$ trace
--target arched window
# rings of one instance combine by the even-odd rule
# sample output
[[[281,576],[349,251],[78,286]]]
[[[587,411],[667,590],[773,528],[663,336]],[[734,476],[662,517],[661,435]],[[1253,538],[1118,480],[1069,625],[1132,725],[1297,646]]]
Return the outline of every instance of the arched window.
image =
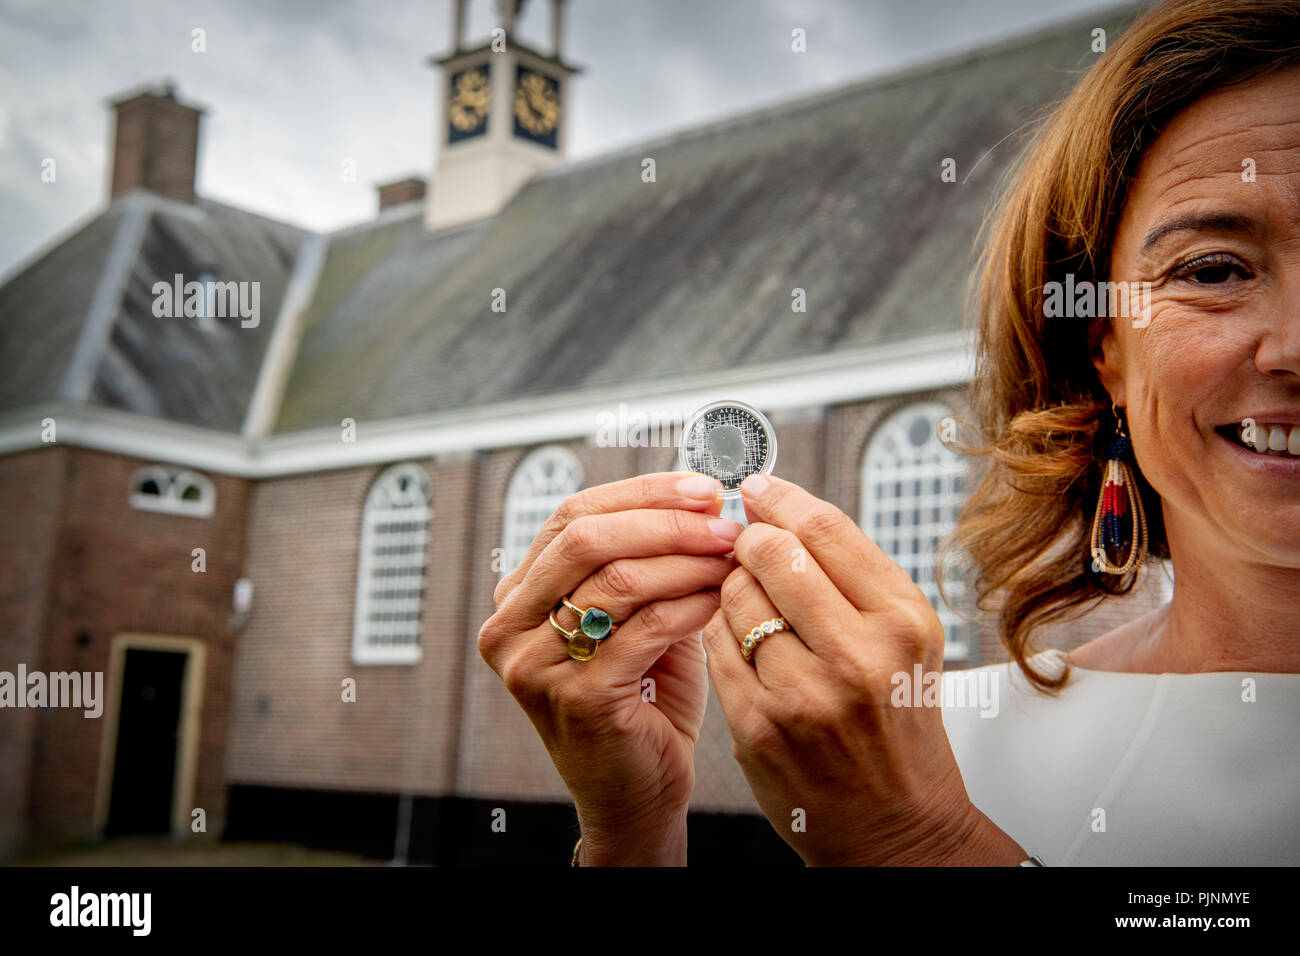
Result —
[[[861,490],[861,525],[865,533],[910,576],[936,609],[946,634],[945,659],[961,660],[970,656],[972,625],[952,612],[940,597],[934,574],[939,542],[953,530],[963,502],[968,469],[962,457],[939,441],[939,424],[952,413],[939,402],[913,403],[891,414],[879,425],[863,456]],[[960,607],[966,583],[951,570],[943,582],[949,598]]]
[[[215,490],[210,480],[194,472],[157,465],[140,468],[133,474],[130,484],[129,501],[133,508],[199,517],[209,517],[215,508]]]
[[[431,514],[429,480],[423,468],[413,464],[400,464],[385,470],[372,485],[364,506],[354,628],[353,661],[362,664],[396,664],[417,662],[422,654],[419,642],[425,566]]]
[[[576,457],[564,447],[552,445],[538,448],[527,455],[514,470],[507,488],[502,547],[501,575],[507,574],[520,563],[541,527],[564,499],[582,488],[584,479],[582,467]]]

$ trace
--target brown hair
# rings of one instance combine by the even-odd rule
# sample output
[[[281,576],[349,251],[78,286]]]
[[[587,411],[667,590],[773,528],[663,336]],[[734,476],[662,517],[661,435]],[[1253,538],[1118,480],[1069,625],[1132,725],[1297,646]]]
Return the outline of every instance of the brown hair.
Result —
[[[1072,273],[1076,282],[1106,280],[1112,241],[1130,182],[1143,151],[1176,113],[1207,93],[1300,61],[1300,7],[1295,0],[1170,0],[1138,18],[1050,114],[1011,173],[1011,182],[985,226],[987,237],[976,272],[976,371],[971,395],[983,444],[958,446],[989,461],[945,549],[960,549],[972,565],[977,607],[998,610],[998,637],[1031,682],[1044,691],[1055,691],[1068,680],[1068,668],[1056,676],[1038,672],[1026,663],[1033,631],[1047,624],[1091,610],[1108,596],[1130,592],[1137,574],[1119,577],[1093,572],[1088,539],[1101,478],[1100,462],[1113,425],[1109,399],[1091,362],[1090,321],[1045,319],[1044,285]],[[1148,523],[1151,556],[1169,558],[1159,497],[1135,466]]]

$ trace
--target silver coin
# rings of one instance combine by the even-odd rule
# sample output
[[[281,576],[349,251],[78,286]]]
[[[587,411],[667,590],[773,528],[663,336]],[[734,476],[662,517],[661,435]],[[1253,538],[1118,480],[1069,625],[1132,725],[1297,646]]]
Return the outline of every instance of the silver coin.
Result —
[[[700,408],[687,422],[684,428],[679,449],[679,459],[682,469],[711,476],[722,484],[724,498],[734,498],[740,495],[739,484],[751,474],[772,473],[777,458],[777,442],[775,430],[766,417],[753,407],[739,401],[719,401]]]

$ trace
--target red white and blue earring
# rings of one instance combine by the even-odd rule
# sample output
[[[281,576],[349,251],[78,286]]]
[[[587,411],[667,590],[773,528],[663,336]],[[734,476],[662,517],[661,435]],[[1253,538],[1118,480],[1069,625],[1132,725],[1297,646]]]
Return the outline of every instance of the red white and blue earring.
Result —
[[[1120,575],[1136,572],[1147,556],[1147,532],[1145,515],[1138,487],[1131,464],[1132,447],[1124,422],[1123,412],[1112,402],[1112,410],[1115,420],[1115,432],[1109,443],[1102,484],[1091,532],[1092,567],[1095,572]]]

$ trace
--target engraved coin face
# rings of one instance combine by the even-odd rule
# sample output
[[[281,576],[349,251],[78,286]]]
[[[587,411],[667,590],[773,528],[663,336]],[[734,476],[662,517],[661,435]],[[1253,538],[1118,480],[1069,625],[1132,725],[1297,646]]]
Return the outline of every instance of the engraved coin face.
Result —
[[[775,432],[770,422],[757,409],[737,401],[714,402],[698,411],[690,418],[683,431],[679,451],[679,459],[682,469],[711,476],[722,484],[724,498],[739,497],[739,484],[751,474],[770,473],[776,461],[777,443]]]

